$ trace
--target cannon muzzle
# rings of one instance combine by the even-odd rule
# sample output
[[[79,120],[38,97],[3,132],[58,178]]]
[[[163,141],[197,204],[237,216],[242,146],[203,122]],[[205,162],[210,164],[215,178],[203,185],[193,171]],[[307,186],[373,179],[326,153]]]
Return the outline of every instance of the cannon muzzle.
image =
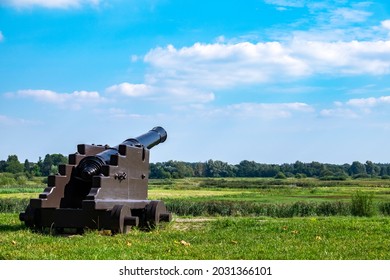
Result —
[[[81,160],[77,167],[76,176],[80,179],[84,181],[91,181],[93,176],[100,174],[102,166],[109,163],[112,155],[115,155],[119,153],[119,145],[114,147],[113,147],[106,150],[93,156],[89,156]],[[135,138],[130,138],[121,143],[120,145],[132,146],[139,147],[143,147],[149,149],[159,144],[164,142],[167,138],[167,132],[161,127],[154,127],[150,131]]]

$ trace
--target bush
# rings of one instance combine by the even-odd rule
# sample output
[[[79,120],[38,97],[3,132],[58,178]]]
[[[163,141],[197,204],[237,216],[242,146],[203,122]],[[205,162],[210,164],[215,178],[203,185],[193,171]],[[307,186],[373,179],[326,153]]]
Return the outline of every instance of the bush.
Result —
[[[379,205],[379,209],[380,213],[382,213],[384,215],[390,215],[390,202],[384,202],[380,204]]]
[[[373,202],[373,195],[371,194],[366,194],[359,191],[358,191],[352,196],[351,207],[351,214],[355,216],[365,216],[369,217],[373,216],[375,212]]]
[[[7,173],[0,173],[0,186],[6,186],[15,185],[17,184],[13,174]]]
[[[285,174],[282,172],[278,172],[276,176],[273,178],[278,179],[286,179],[287,178]]]
[[[23,211],[24,211],[28,204],[29,200],[29,199],[6,198],[5,198],[6,199],[1,198],[3,199],[0,199],[0,212],[3,213],[17,213]]]

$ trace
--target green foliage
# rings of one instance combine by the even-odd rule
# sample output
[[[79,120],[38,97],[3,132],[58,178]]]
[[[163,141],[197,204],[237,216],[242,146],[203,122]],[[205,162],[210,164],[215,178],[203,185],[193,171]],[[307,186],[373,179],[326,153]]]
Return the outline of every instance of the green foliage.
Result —
[[[310,178],[319,178],[327,181],[331,180],[338,181],[346,180],[351,177],[356,179],[365,178],[375,178],[380,177],[388,180],[390,173],[390,164],[374,163],[366,160],[365,164],[355,161],[351,164],[335,165],[337,164],[327,164],[316,162],[305,163],[298,161],[294,163],[272,164],[258,163],[254,161],[243,160],[238,164],[232,164],[218,160],[210,160],[204,162],[187,162],[170,160],[166,162],[150,163],[150,171],[149,178],[154,179],[173,179],[195,177],[224,178],[230,178],[237,177],[242,178],[247,177],[276,178],[281,179],[283,175],[289,178],[294,177],[298,179],[309,177]],[[67,157],[60,154],[47,154],[42,161],[40,157],[37,163],[30,162],[26,159],[22,165],[16,155],[9,155],[7,161],[0,160],[0,172],[9,172],[13,174],[23,172],[30,178],[34,176],[46,176],[58,173],[58,165],[67,163]]]
[[[13,174],[9,173],[0,173],[0,186],[5,186],[16,185],[16,179],[15,179]]]
[[[275,179],[287,179],[286,175],[282,172],[279,171],[275,177]]]
[[[24,167],[23,164],[20,163],[17,156],[15,155],[10,155],[7,160],[6,163],[5,168],[5,172],[14,173],[19,173],[24,171]]]
[[[43,176],[47,176],[51,174],[55,174],[58,170],[58,165],[61,164],[66,164],[68,160],[67,157],[66,157],[61,154],[47,154],[44,159],[45,160],[37,162],[39,167],[40,167],[40,171]]]
[[[390,215],[390,202],[383,202],[379,204],[379,209],[381,214],[382,213],[384,215],[388,215],[386,216]]]
[[[352,176],[358,175],[362,176],[367,174],[366,171],[365,165],[357,161],[354,161],[349,169],[349,174]]]
[[[352,197],[351,206],[351,214],[355,216],[365,216],[370,217],[374,215],[375,213],[373,202],[373,195],[371,194],[362,193],[361,191],[357,191]]]

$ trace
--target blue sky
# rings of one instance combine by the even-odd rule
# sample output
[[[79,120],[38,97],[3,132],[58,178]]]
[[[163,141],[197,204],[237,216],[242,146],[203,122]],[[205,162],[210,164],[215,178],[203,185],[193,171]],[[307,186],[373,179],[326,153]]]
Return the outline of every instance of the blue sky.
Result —
[[[390,159],[390,151],[387,147],[390,134],[390,1],[361,1],[249,0],[245,1],[161,0],[51,0],[0,0],[0,160],[14,153],[22,160],[35,161],[49,153],[72,154],[79,143],[116,145],[127,138],[139,135],[158,125],[163,126],[168,132],[168,141],[152,150],[151,161],[180,160],[194,162],[211,159],[224,161],[234,164],[246,159],[267,163],[291,163],[299,160],[305,162],[350,163],[355,160],[388,163]]]

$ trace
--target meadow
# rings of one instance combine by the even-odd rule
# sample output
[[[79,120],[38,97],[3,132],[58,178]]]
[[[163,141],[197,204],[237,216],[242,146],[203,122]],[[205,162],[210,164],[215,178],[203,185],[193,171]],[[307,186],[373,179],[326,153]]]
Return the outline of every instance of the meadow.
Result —
[[[300,259],[389,259],[390,201],[390,180],[376,179],[364,179],[337,181],[323,181],[311,178],[278,180],[260,178],[228,179],[187,178],[171,180],[150,180],[149,199],[163,199],[167,206],[174,214],[173,221],[150,231],[144,231],[134,228],[127,235],[112,235],[106,231],[87,231],[82,235],[53,235],[50,231],[43,233],[31,231],[22,225],[18,219],[18,214],[27,205],[29,198],[36,197],[43,189],[44,185],[38,182],[27,184],[23,186],[0,186],[0,259],[203,259],[281,259],[285,260]]]

